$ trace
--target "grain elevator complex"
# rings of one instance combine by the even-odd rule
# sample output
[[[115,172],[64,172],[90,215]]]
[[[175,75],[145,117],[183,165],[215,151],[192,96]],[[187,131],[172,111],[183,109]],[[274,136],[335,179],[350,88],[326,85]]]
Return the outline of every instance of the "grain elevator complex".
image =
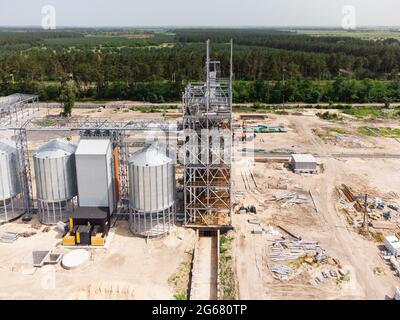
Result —
[[[185,80],[204,73],[201,81],[183,83],[180,67],[174,62],[163,73],[171,73],[172,81],[109,82],[102,88],[96,83],[81,83],[73,73],[69,85],[98,93],[109,92],[118,99],[133,97],[138,100],[76,101],[70,114],[67,103],[53,102],[39,103],[38,96],[23,94],[0,97],[0,290],[0,298],[79,299],[174,299],[178,300],[317,299],[386,299],[395,291],[400,300],[400,175],[396,175],[400,154],[394,151],[398,146],[399,106],[374,106],[370,103],[343,107],[335,104],[317,105],[291,102],[295,93],[308,88],[308,80],[297,90],[291,81],[258,80],[245,75],[257,55],[238,47],[237,78],[234,83],[233,62],[233,42],[223,43],[227,37],[225,31],[216,37],[215,53],[221,60],[212,58],[210,40],[206,43],[201,65],[186,70]],[[276,66],[254,61],[261,78]],[[187,57],[199,61],[197,39],[187,51]],[[286,103],[271,104],[279,95],[285,91],[292,92]],[[63,100],[64,83],[60,83],[60,100]],[[44,290],[42,284],[48,280],[52,288]],[[164,94],[171,89],[175,94],[169,98]],[[233,108],[233,91],[237,100]],[[130,88],[122,94],[126,84]],[[53,274],[57,283],[53,288]],[[173,97],[182,97],[177,103]],[[291,61],[283,58],[279,63]]]
[[[204,83],[190,83],[183,94],[183,122],[161,121],[155,119],[120,122],[99,118],[76,119],[60,117],[43,124],[43,119],[32,116],[22,121],[16,115],[18,111],[31,110],[31,102],[37,102],[37,96],[22,95],[3,102],[1,112],[6,115],[0,126],[3,132],[8,131],[14,133],[0,142],[0,211],[1,222],[7,222],[22,216],[24,221],[29,221],[35,213],[42,224],[53,225],[64,223],[66,231],[62,242],[66,246],[86,245],[101,246],[105,244],[113,219],[128,219],[131,233],[141,237],[156,237],[168,234],[176,222],[177,215],[183,217],[183,225],[203,230],[216,230],[230,228],[231,192],[231,164],[232,70],[232,57],[228,78],[221,78],[220,62],[211,60],[207,41],[206,79]],[[30,137],[32,133],[39,134],[43,133],[54,137],[44,144],[35,147],[32,153]],[[138,148],[132,141],[132,137],[152,133],[154,137]],[[179,151],[177,141],[179,136],[184,137],[183,150],[183,163],[179,163],[175,158]],[[178,188],[177,166],[183,170],[182,183]],[[179,200],[184,211],[176,212]],[[66,134],[69,138],[59,138],[60,133]]]

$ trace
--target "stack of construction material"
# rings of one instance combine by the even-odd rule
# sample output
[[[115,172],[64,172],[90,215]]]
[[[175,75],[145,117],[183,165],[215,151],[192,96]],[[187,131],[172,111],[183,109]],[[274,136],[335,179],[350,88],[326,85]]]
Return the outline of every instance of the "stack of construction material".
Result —
[[[273,261],[278,261],[295,260],[299,258],[304,257],[308,255],[311,256],[315,256],[320,248],[319,247],[317,241],[306,241],[300,240],[292,241],[284,240],[282,241],[278,241],[274,242],[267,254],[271,259]]]
[[[287,200],[284,204],[281,205],[281,208],[285,208],[286,209],[294,205],[295,204],[301,204],[308,203],[308,198],[306,195],[302,195],[294,192],[288,192],[290,193],[286,193],[273,196],[272,200],[274,201],[278,201]]]
[[[280,232],[276,230],[271,226],[266,226],[268,227],[264,227],[263,230],[266,234],[274,236],[281,236]]]
[[[8,243],[12,243],[17,240],[18,236],[18,234],[14,232],[6,232],[2,235],[1,240],[3,242]]]
[[[279,275],[284,276],[288,276],[292,274],[293,273],[293,269],[288,266],[283,265],[279,264],[276,264],[272,266],[271,271]]]
[[[341,185],[341,190],[342,192],[350,203],[355,203],[351,206],[353,207],[358,211],[362,211],[363,209],[362,205],[359,203],[358,199],[357,199],[349,188],[349,187],[344,184]]]

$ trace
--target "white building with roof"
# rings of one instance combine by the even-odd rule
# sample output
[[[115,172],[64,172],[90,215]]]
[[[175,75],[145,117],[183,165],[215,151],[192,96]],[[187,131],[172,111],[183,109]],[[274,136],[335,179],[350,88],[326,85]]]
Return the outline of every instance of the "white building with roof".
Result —
[[[390,253],[396,257],[400,256],[400,239],[396,237],[398,236],[393,235],[387,236],[386,235],[384,242],[385,247]]]
[[[317,162],[314,156],[310,154],[295,154],[291,155],[291,164],[290,162],[291,167],[295,173],[316,173],[318,169],[317,166]]]

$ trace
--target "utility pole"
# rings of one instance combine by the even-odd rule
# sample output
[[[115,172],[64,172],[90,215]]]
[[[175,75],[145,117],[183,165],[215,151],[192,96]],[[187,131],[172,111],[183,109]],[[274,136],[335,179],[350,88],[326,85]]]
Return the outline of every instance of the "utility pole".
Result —
[[[233,39],[231,39],[230,44],[230,67],[229,84],[229,98],[231,107],[231,111],[232,113],[233,96],[232,92],[233,88]]]
[[[365,194],[364,205],[364,212],[363,225],[364,229],[366,226],[368,231],[368,228],[367,216],[368,200],[368,194]]]
[[[282,68],[282,108],[284,108],[285,102],[285,76],[286,68],[284,65]]]

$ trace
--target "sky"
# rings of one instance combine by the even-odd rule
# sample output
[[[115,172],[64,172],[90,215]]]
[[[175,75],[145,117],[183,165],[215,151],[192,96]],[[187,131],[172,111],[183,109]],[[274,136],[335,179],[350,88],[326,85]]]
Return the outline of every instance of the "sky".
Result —
[[[56,11],[56,25],[60,27],[65,26],[87,27],[100,26],[120,27],[125,26],[225,26],[229,27],[240,26],[270,26],[341,27],[344,15],[341,11],[345,5],[352,5],[355,9],[356,26],[360,27],[367,26],[400,26],[400,0],[394,0],[231,0],[87,0],[0,0],[0,26],[40,26],[43,16],[41,12],[43,5],[53,5]]]

